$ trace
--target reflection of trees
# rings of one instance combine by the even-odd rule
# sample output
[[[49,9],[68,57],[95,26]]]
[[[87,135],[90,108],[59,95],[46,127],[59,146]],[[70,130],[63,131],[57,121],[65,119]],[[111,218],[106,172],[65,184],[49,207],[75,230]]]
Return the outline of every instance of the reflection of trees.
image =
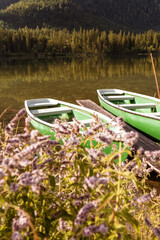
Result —
[[[149,57],[130,58],[120,59],[103,59],[98,57],[96,58],[89,58],[67,59],[69,60],[63,59],[48,61],[26,61],[21,63],[17,62],[0,65],[0,80],[1,88],[9,88],[17,82],[17,84],[23,85],[35,82],[38,84],[45,82],[57,83],[62,80],[67,84],[77,80],[81,82],[89,80],[90,81],[101,78],[111,78],[115,76],[120,77],[134,75],[142,75],[148,77],[152,76],[153,74],[151,62]],[[158,66],[160,61],[160,58],[155,58],[154,61],[158,76],[160,74],[160,70]]]
[[[155,92],[154,77],[151,62],[149,57],[128,58],[120,59],[92,57],[88,58],[79,58],[73,59],[59,58],[47,61],[43,60],[18,61],[2,62],[0,66],[0,87],[1,111],[11,105],[11,108],[18,108],[23,107],[24,99],[50,97],[60,99],[65,101],[74,102],[78,99],[82,99],[89,98],[98,103],[96,89],[101,88],[119,88],[147,94],[153,96]],[[154,60],[158,78],[160,74],[159,65],[160,58],[156,58]]]

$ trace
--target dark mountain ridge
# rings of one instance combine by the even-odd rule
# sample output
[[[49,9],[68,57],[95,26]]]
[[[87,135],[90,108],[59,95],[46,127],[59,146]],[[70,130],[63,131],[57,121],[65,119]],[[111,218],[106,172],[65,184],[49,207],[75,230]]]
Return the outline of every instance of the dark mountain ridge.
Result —
[[[35,28],[38,26],[41,28],[43,26],[61,28],[66,28],[70,30],[77,29],[81,27],[87,29],[93,28],[97,28],[101,30],[109,31],[111,29],[118,32],[119,30],[139,32],[147,31],[148,29],[152,29],[156,31],[160,31],[160,0],[97,0],[34,0],[0,0],[0,20],[4,21],[8,26],[16,29],[21,28],[26,26],[30,28]]]

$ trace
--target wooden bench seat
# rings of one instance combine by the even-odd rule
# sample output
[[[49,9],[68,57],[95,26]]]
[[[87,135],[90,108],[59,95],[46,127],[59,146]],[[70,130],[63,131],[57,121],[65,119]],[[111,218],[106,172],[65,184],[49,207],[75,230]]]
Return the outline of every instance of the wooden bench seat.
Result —
[[[125,100],[134,100],[134,96],[127,95],[123,95],[115,96],[117,95],[113,96],[106,96],[105,99],[108,100],[112,101]]]
[[[156,104],[152,103],[144,103],[142,104],[120,104],[119,106],[124,108],[131,109],[135,109],[148,108],[152,108],[156,107]]]
[[[39,103],[35,102],[37,103],[33,103],[29,104],[29,108],[40,107],[45,107],[49,106],[47,107],[53,106],[57,106],[58,104],[59,103],[54,103],[56,104],[49,102],[45,102],[41,103],[43,102]]]
[[[55,108],[51,108],[41,109],[31,110],[31,112],[33,115],[40,116],[51,115],[55,115],[64,113],[68,113],[72,112],[72,109],[68,107],[53,107]]]
[[[106,91],[100,93],[103,95],[123,95],[123,92],[106,92],[108,91],[104,92]]]

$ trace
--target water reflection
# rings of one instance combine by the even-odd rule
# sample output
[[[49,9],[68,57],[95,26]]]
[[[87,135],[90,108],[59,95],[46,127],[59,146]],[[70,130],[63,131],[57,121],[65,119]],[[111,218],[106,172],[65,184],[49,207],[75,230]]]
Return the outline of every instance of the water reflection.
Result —
[[[147,94],[153,96],[156,92],[151,61],[149,56],[142,57],[141,55],[135,58],[131,57],[121,58],[102,58],[98,57],[72,58],[58,58],[47,60],[11,60],[13,59],[0,60],[0,88],[1,112],[9,106],[13,109],[17,110],[23,107],[23,103],[25,99],[47,97],[55,98],[66,101],[75,103],[77,99],[84,99],[88,98],[98,103],[96,89],[101,88],[117,88]],[[155,58],[154,60],[158,78],[159,80],[160,71],[159,66],[160,58]],[[5,118],[11,119],[10,118],[12,114],[8,113]]]

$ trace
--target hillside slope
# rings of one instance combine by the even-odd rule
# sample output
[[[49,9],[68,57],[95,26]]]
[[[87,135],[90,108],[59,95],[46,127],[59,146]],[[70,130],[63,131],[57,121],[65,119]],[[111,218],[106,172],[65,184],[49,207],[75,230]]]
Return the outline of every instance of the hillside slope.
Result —
[[[107,30],[112,29],[115,31],[119,31],[120,29],[138,32],[147,31],[145,30],[152,29],[158,31],[160,30],[160,0],[97,0],[36,0],[0,0],[0,20],[4,21],[11,27],[16,28],[28,26],[29,28],[33,28],[45,26],[52,27],[63,28],[67,28],[71,30],[74,28],[79,29],[80,27],[85,28],[97,28],[100,30]]]

